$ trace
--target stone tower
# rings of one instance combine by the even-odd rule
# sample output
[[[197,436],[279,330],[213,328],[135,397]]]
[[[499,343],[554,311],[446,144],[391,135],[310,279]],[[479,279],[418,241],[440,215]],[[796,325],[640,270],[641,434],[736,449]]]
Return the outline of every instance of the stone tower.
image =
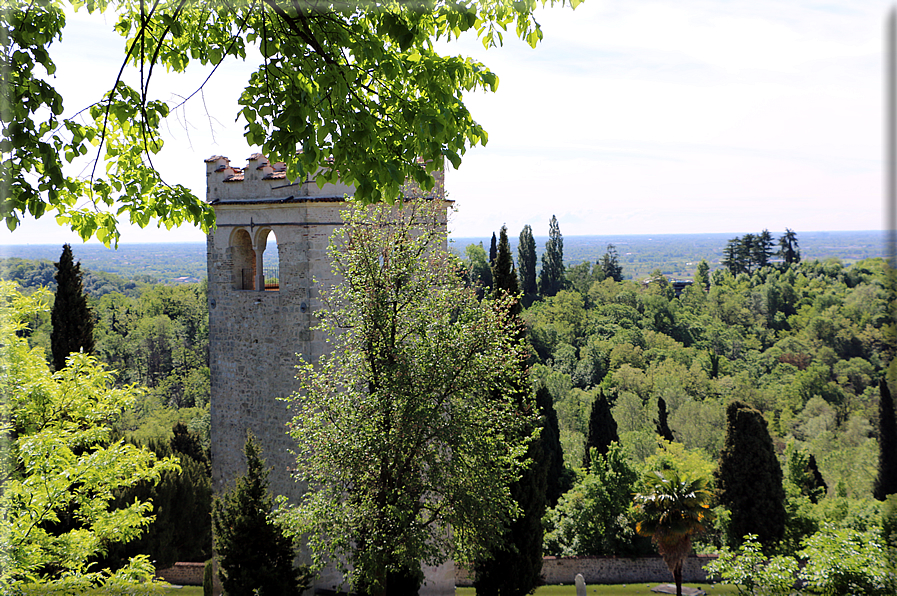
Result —
[[[313,329],[317,322],[313,314],[321,308],[318,286],[328,287],[334,280],[327,252],[330,235],[341,222],[340,212],[355,189],[347,185],[327,183],[322,189],[312,180],[291,182],[286,179],[284,164],[270,164],[262,154],[253,154],[244,168],[232,167],[226,157],[214,156],[206,160],[207,200],[215,209],[217,226],[207,237],[213,486],[216,493],[227,490],[246,469],[242,451],[247,430],[251,430],[261,443],[266,464],[272,469],[269,478],[273,493],[295,499],[301,495],[299,487],[289,476],[293,461],[286,426],[289,416],[285,402],[277,400],[298,390],[295,375],[299,357],[313,361],[327,349],[322,333]],[[444,566],[437,570],[427,570],[428,593],[454,591],[453,566]],[[316,585],[332,590],[340,578],[324,575]],[[442,173],[437,173],[437,193],[442,196]]]

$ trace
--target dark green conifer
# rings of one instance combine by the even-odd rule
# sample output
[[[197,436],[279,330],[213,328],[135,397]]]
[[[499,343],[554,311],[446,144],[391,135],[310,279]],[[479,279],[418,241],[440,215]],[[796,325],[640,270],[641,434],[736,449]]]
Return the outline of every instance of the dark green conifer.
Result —
[[[497,256],[497,251],[496,236],[494,232],[493,232],[491,240],[490,248],[489,253],[489,263],[491,267],[494,263]]]
[[[520,294],[517,274],[511,253],[508,239],[506,226],[502,225],[500,233],[496,257],[492,262],[493,292],[502,291],[507,294],[516,297]],[[515,316],[519,314],[522,308],[518,301],[512,312]]]
[[[608,244],[606,252],[600,260],[596,263],[600,268],[605,279],[612,279],[617,282],[622,281],[623,277],[622,273],[623,269],[618,260],[618,254],[614,244]]]
[[[807,466],[807,472],[810,483],[809,499],[814,503],[818,503],[819,499],[825,496],[827,492],[827,485],[819,469],[814,455],[810,454]]]
[[[873,489],[873,497],[880,501],[884,501],[888,495],[897,494],[897,418],[895,418],[895,405],[887,381],[883,378],[880,383],[880,394],[878,427],[879,435],[879,453],[878,472]]]
[[[510,487],[511,493],[521,510],[520,516],[512,521],[504,536],[503,544],[492,550],[489,558],[476,564],[474,586],[478,596],[522,596],[532,593],[541,582],[542,560],[542,519],[546,510],[546,497],[548,466],[547,453],[544,436],[530,443],[527,456],[533,463],[522,473],[521,478]]]
[[[531,226],[525,225],[520,234],[518,246],[518,259],[517,263],[520,282],[520,289],[524,296],[524,299],[528,305],[537,294],[536,259],[536,246]]]
[[[560,438],[558,418],[550,391],[545,383],[539,382],[536,387],[536,401],[542,416],[542,428],[540,436],[545,452],[545,456],[548,462],[547,473],[546,499],[548,509],[556,506],[561,496],[571,488],[571,480],[570,475],[564,465],[563,454]]]
[[[249,432],[244,448],[247,465],[247,473],[238,479],[233,490],[214,500],[213,519],[216,548],[222,585],[228,596],[253,596],[257,594],[276,594],[280,596],[299,596],[307,583],[307,577],[302,569],[294,567],[294,554],[292,542],[271,518],[273,500],[268,489],[268,472],[265,468],[259,445]]]
[[[741,402],[731,402],[727,409],[727,432],[715,477],[720,501],[730,512],[729,540],[732,545],[739,545],[746,534],[755,534],[762,545],[769,546],[782,539],[785,527],[785,492],[783,486],[783,475],[766,422],[760,412]]]
[[[668,417],[665,400],[660,396],[658,399],[658,418],[656,422],[656,430],[657,434],[667,441],[672,442],[675,440],[671,430],[668,424]]]
[[[583,466],[587,471],[591,466],[591,449],[596,449],[598,454],[603,456],[609,451],[611,442],[619,442],[616,422],[613,417],[610,406],[602,388],[598,396],[593,403],[590,416],[588,436],[585,447]]]
[[[65,361],[70,353],[82,351],[89,353],[94,352],[93,325],[93,318],[83,291],[80,263],[75,264],[70,244],[65,244],[59,262],[55,264],[57,271],[55,276],[57,287],[51,318],[52,329],[51,336],[51,350],[54,368],[58,371],[65,367]]]

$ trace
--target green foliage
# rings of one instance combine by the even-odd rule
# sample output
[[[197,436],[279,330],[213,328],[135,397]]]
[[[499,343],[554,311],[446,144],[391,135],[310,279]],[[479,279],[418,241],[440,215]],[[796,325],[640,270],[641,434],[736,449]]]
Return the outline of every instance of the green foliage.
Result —
[[[554,407],[551,393],[544,382],[537,381],[535,387],[536,403],[542,417],[541,430],[539,437],[547,463],[545,496],[546,495],[546,508],[555,507],[561,495],[569,489],[570,480],[568,472],[564,465],[563,452],[560,441],[560,434],[557,414]]]
[[[704,567],[711,579],[736,586],[739,594],[745,596],[762,596],[791,595],[794,591],[794,585],[797,579],[798,563],[792,556],[777,556],[770,558],[763,553],[755,535],[746,535],[741,545],[734,551],[724,546],[718,553],[718,559],[709,563]]]
[[[71,354],[66,367],[52,374],[41,351],[29,349],[26,341],[16,335],[28,315],[43,306],[46,295],[40,291],[27,298],[16,292],[12,283],[4,282],[0,284],[0,392],[5,398],[0,406],[3,437],[3,491],[0,497],[0,535],[4,544],[3,563],[0,567],[0,590],[5,594],[19,594],[24,584],[37,584],[40,589],[82,593],[101,586],[113,593],[153,592],[154,569],[145,555],[133,558],[119,570],[92,567],[92,560],[111,544],[137,538],[151,520],[151,503],[135,500],[118,509],[111,508],[117,491],[143,481],[157,482],[164,472],[176,469],[176,460],[158,460],[152,452],[112,439],[112,424],[134,400],[136,390],[112,388],[112,375],[89,354]]]
[[[850,529],[838,529],[827,527],[806,540],[804,549],[797,554],[807,561],[800,574],[810,590],[824,595],[837,596],[848,594],[861,594],[872,596],[890,594],[888,587],[889,578],[885,558],[885,551],[880,532],[871,529],[863,532]]]
[[[493,287],[515,297],[519,294],[518,276],[514,266],[507,234],[507,228],[503,225],[500,231],[499,241],[497,247],[496,256],[491,265],[493,282]],[[518,307],[515,311],[520,311]]]
[[[671,443],[675,440],[674,438],[668,422],[668,415],[665,401],[661,396],[658,400],[658,417],[656,421],[656,428],[658,436]]]
[[[118,492],[115,501],[118,507],[137,500],[151,502],[153,506],[154,519],[140,538],[125,545],[110,548],[105,557],[112,565],[140,553],[149,555],[157,568],[167,568],[180,561],[204,561],[212,555],[211,507],[212,503],[211,466],[209,455],[200,442],[200,438],[180,422],[173,429],[171,440],[149,440],[143,446],[155,453],[157,457],[177,457],[181,470],[164,472],[157,484],[142,482]]]
[[[65,243],[59,262],[55,264],[57,271],[55,277],[57,288],[51,316],[52,332],[50,337],[54,370],[62,370],[70,353],[82,351],[89,354],[94,352],[93,315],[88,307],[86,297],[83,293],[80,267],[80,263],[75,264],[70,245]]]
[[[291,181],[310,174],[320,183],[337,178],[357,187],[356,197],[364,202],[395,201],[407,179],[428,190],[434,185],[433,171],[442,170],[446,159],[456,168],[468,147],[487,143],[487,134],[464,106],[463,93],[497,88],[499,77],[471,58],[438,55],[432,40],[454,38],[471,31],[488,47],[499,46],[508,29],[534,47],[543,35],[533,15],[537,2],[476,2],[460,7],[452,3],[400,2],[363,10],[350,3],[319,5],[312,17],[292,2],[276,0],[210,8],[206,3],[165,1],[151,5],[102,1],[74,2],[75,9],[86,7],[89,12],[114,12],[114,29],[127,40],[123,68],[129,64],[142,73],[163,70],[182,74],[192,62],[216,68],[227,60],[245,60],[247,45],[261,48],[261,64],[245,85],[239,100],[239,113],[247,122],[245,136],[249,145],[258,146],[273,161],[285,161]],[[63,35],[66,18],[62,1],[38,2],[27,10],[8,9],[0,12],[4,62],[0,71],[0,87],[8,91],[0,115],[3,157],[1,186],[6,190],[0,213],[12,230],[26,213],[38,217],[50,212],[85,239],[95,236],[105,243],[118,242],[118,218],[126,214],[130,222],[144,227],[156,218],[169,227],[188,222],[207,230],[215,222],[213,209],[183,186],[166,184],[152,165],[152,156],[162,148],[161,129],[174,106],[148,98],[152,77],[141,77],[137,90],[118,78],[109,92],[97,91],[94,104],[74,116],[64,117],[63,98],[50,83],[56,68],[47,49]],[[88,167],[86,179],[64,174],[68,163]]]
[[[485,250],[481,245],[468,245],[465,249],[465,258],[464,263],[466,270],[467,283],[472,286],[477,288],[478,297],[484,296],[485,292],[492,288],[493,282],[492,270],[489,264]]]
[[[300,368],[301,393],[290,398],[295,411],[291,433],[297,442],[297,479],[307,483],[309,491],[291,516],[295,532],[307,535],[315,563],[341,559],[354,566],[349,580],[375,594],[388,592],[388,572],[442,561],[451,556],[457,561],[472,562],[482,556],[517,511],[508,489],[523,467],[528,441],[522,438],[537,420],[530,391],[522,391],[524,353],[515,319],[509,315],[514,299],[502,298],[479,302],[471,289],[464,287],[444,249],[443,205],[414,202],[397,211],[383,207],[344,210],[345,223],[332,239],[330,253],[340,283],[324,293],[331,310],[322,312],[320,330],[333,338],[333,352]]]
[[[882,379],[880,383],[880,397],[878,415],[879,443],[878,474],[874,483],[873,494],[875,498],[881,501],[885,500],[888,495],[897,494],[897,414],[892,396],[886,380]]]
[[[619,263],[619,259],[616,248],[613,244],[608,244],[606,252],[598,263],[600,266],[604,279],[612,279],[617,282],[621,282],[623,278],[622,274],[623,268]]]
[[[210,559],[206,561],[205,560],[203,578],[203,596],[213,596],[213,585],[214,561]]]
[[[527,455],[530,465],[522,471],[520,479],[513,483],[510,488],[511,495],[520,510],[518,517],[511,521],[501,543],[492,548],[488,558],[476,562],[474,587],[479,596],[521,596],[532,593],[541,583],[543,548],[543,534],[542,519],[546,509],[548,472],[553,463],[544,434],[529,444]],[[543,418],[542,432],[546,431]]]
[[[230,596],[252,596],[256,594],[280,594],[286,596],[298,596],[308,585],[309,577],[305,568],[293,566],[295,554],[292,541],[273,516],[273,499],[268,490],[268,472],[262,458],[260,447],[251,433],[247,433],[244,449],[247,468],[246,474],[238,478],[235,485],[230,491],[215,499],[213,506],[215,549],[218,557],[219,575],[225,592]]]
[[[585,452],[583,462],[583,468],[590,469],[593,454],[606,455],[612,444],[619,441],[616,422],[612,414],[610,405],[602,389],[592,405],[591,412],[589,419],[587,439],[585,445]]]
[[[545,554],[558,556],[632,556],[646,553],[646,545],[636,536],[630,510],[632,493],[639,474],[626,460],[623,451],[618,443],[612,443],[605,455],[596,455],[591,468],[573,487],[561,497],[556,507],[547,512],[544,519],[545,533]]]
[[[769,546],[783,537],[785,520],[783,476],[766,423],[759,412],[740,402],[732,402],[727,409],[727,427],[725,444],[720,454],[719,463],[715,476],[720,502],[729,509],[731,516],[729,535],[730,544],[740,544],[743,536],[755,533],[762,545]]]
[[[686,476],[682,477],[674,470],[645,472],[642,480],[645,490],[634,495],[636,526],[637,534],[651,537],[668,568],[673,575],[677,588],[677,596],[682,596],[682,566],[691,549],[692,537],[706,530],[708,523],[714,518],[709,506],[712,496],[707,487],[707,477],[690,478]]]
[[[553,297],[563,288],[564,281],[563,240],[556,217],[553,215],[549,224],[549,239],[546,243],[542,258],[542,265],[539,275],[539,293],[544,297]]]
[[[517,263],[520,280],[520,288],[525,300],[528,300],[527,304],[530,303],[537,293],[536,270],[536,244],[532,232],[532,228],[527,223],[522,230],[519,237],[518,248],[518,258]]]

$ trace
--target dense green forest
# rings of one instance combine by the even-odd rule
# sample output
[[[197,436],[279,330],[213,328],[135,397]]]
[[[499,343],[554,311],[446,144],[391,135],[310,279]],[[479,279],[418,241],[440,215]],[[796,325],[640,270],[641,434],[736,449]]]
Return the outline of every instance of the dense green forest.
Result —
[[[803,540],[826,528],[865,533],[880,523],[881,505],[871,498],[879,463],[879,381],[886,375],[893,338],[894,291],[885,259],[869,258],[845,266],[839,259],[781,262],[711,268],[703,261],[689,275],[697,281],[678,294],[659,268],[642,281],[631,281],[615,251],[609,249],[596,263],[563,268],[560,289],[553,296],[541,290],[522,296],[533,383],[549,393],[557,416],[566,471],[562,496],[544,518],[546,555],[644,554],[653,551],[648,540],[635,535],[631,495],[642,487],[640,477],[646,470],[670,468],[712,479],[727,437],[727,406],[737,402],[759,413],[768,429],[785,483],[786,528],[778,551],[796,550]],[[121,434],[143,442],[172,441],[174,425],[181,423],[207,447],[209,439],[208,317],[204,283],[168,285],[85,271],[84,283],[95,321],[95,352],[115,373],[116,384],[145,387],[136,404],[117,424]],[[2,275],[29,290],[40,285],[52,286],[53,263],[9,259],[3,262]],[[609,407],[616,443],[584,465],[591,421],[599,407]],[[477,245],[469,245],[462,260],[471,284],[481,285],[481,299],[489,299],[491,276],[488,253]],[[739,541],[728,534],[729,512],[716,502],[717,517],[713,530],[696,544],[709,552]],[[49,349],[49,314],[35,317],[23,332],[31,344]]]

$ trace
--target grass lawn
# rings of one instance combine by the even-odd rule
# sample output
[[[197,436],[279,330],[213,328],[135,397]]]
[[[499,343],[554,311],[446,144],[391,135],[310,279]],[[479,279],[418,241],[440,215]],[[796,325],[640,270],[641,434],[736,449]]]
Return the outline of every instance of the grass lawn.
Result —
[[[660,584],[656,583],[639,583],[635,584],[621,584],[587,585],[587,596],[610,596],[657,595],[650,589]],[[576,590],[575,585],[556,585],[539,587],[535,592],[535,596],[576,596]],[[698,587],[704,590],[709,596],[737,594],[735,586],[686,583],[682,586]],[[455,592],[456,596],[475,596],[475,590],[471,588],[457,588]]]
[[[658,583],[640,583],[632,584],[587,585],[588,596],[611,596],[656,595],[651,590]],[[535,596],[575,596],[576,592],[574,585],[554,585],[552,586],[543,586],[536,590]],[[737,594],[736,587],[727,585],[689,584],[682,584],[686,586],[703,588],[710,596]],[[202,586],[185,586],[166,590],[166,596],[202,596]],[[455,596],[475,596],[475,590],[471,588],[456,588]]]

